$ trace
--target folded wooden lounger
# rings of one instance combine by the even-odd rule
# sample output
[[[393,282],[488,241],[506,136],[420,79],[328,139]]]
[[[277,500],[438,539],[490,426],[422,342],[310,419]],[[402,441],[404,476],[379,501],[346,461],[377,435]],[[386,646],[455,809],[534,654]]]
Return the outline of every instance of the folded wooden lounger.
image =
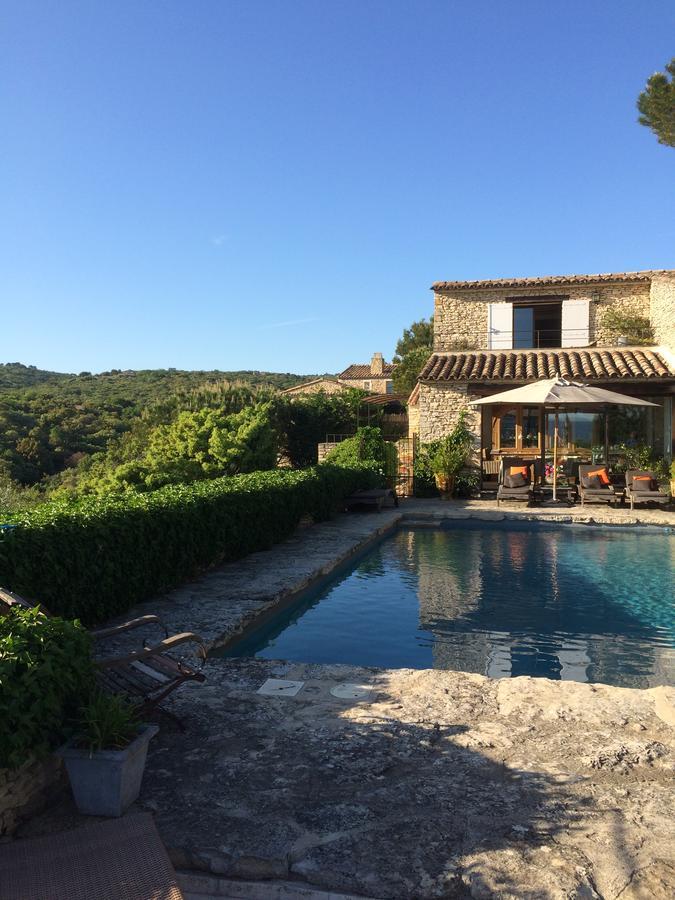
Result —
[[[379,510],[390,502],[395,507],[399,506],[398,498],[394,490],[390,489],[374,489],[372,490],[358,491],[351,495],[345,499],[345,507],[350,508],[361,505],[372,506]]]

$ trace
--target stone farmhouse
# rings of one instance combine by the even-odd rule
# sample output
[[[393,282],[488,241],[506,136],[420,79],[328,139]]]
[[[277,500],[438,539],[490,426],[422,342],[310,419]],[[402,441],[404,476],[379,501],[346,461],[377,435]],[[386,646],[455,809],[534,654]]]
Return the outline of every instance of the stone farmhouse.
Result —
[[[300,384],[285,390],[281,393],[290,396],[312,394],[322,392],[329,394],[339,393],[349,388],[358,388],[374,394],[393,394],[392,374],[395,368],[394,364],[385,362],[382,353],[376,351],[373,355],[370,364],[352,364],[334,378],[325,377]]]
[[[376,394],[393,394],[393,388],[392,375],[396,365],[384,361],[382,353],[375,352],[369,364],[352,364],[337,376],[338,381],[350,387],[362,389]]]
[[[412,396],[410,421],[424,443],[438,438],[451,431],[461,410],[468,407],[470,427],[475,436],[476,456],[485,460],[505,453],[541,457],[549,446],[552,422],[535,408],[530,410],[500,406],[467,407],[469,401],[543,378],[560,375],[634,396],[644,397],[659,405],[610,416],[610,444],[643,443],[655,448],[657,454],[671,456],[673,449],[673,397],[675,393],[675,270],[650,271],[470,281],[441,281],[431,286],[435,296],[433,352],[420,374]],[[602,443],[600,415],[572,410],[564,415],[563,448],[576,463],[592,457],[594,448]]]

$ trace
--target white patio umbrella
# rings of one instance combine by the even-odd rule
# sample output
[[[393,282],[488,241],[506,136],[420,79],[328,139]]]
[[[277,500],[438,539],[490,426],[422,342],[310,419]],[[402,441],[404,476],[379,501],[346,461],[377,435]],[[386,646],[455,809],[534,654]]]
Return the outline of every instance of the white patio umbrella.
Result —
[[[511,405],[536,406],[554,410],[553,485],[553,502],[557,501],[557,460],[558,438],[558,415],[561,407],[600,407],[606,410],[608,406],[631,405],[654,407],[658,405],[646,400],[634,398],[612,391],[576,382],[570,382],[559,376],[555,378],[542,380],[477,400],[471,401],[470,405],[475,406],[503,403]]]

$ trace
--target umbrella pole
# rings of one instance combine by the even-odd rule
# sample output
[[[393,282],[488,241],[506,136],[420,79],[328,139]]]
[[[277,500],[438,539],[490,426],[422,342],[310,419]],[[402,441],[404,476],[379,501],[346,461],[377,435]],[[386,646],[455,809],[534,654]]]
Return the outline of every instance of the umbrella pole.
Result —
[[[605,409],[604,432],[604,461],[608,471],[609,471],[609,412],[608,408]]]
[[[554,436],[553,459],[553,493],[552,497],[554,502],[557,502],[557,458],[558,436],[558,412],[556,408],[554,420]]]

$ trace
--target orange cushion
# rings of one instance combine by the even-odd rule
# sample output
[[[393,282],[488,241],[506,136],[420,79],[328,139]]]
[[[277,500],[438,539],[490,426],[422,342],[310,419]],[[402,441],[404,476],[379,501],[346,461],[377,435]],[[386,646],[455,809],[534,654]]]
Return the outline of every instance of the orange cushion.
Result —
[[[523,466],[521,467],[513,466],[509,468],[509,475],[522,474],[525,478],[529,478],[529,466]]]
[[[597,476],[603,484],[608,485],[610,482],[610,480],[605,469],[603,468],[587,473],[587,477]]]
[[[651,476],[647,475],[636,475],[638,476],[633,476],[633,481],[650,481],[651,483],[652,479]]]

